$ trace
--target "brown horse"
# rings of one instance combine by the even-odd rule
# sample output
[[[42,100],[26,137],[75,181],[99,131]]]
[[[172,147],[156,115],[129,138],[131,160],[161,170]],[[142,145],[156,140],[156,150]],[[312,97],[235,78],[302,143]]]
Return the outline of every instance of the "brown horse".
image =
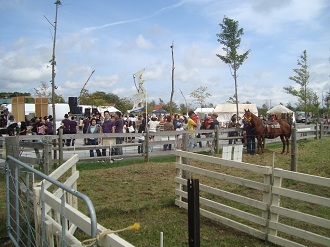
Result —
[[[261,153],[259,151],[259,146],[262,153],[264,152],[264,149],[263,138],[273,139],[278,137],[279,135],[283,144],[282,155],[285,151],[285,144],[287,147],[287,153],[289,153],[289,141],[291,134],[291,127],[289,123],[287,121],[283,120],[275,120],[274,123],[267,123],[252,113],[251,113],[249,109],[248,110],[244,110],[245,112],[244,117],[243,115],[244,120],[250,122],[252,127],[255,128],[255,131],[257,139],[257,153]]]

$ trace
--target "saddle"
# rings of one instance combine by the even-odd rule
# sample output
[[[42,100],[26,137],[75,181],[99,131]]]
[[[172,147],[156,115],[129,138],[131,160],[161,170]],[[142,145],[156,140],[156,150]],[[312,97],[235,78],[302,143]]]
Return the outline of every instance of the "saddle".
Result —
[[[265,133],[267,138],[275,138],[273,137],[274,135],[273,131],[276,129],[280,129],[280,125],[277,120],[269,121],[264,120],[263,122],[262,120],[262,124],[265,129]]]

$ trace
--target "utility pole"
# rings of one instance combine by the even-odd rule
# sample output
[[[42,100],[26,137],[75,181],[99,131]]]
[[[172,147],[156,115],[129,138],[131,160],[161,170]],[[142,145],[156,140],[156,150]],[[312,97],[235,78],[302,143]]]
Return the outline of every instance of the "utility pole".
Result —
[[[55,75],[56,77],[55,68],[56,63],[55,56],[56,40],[57,24],[58,8],[61,4],[60,0],[55,2],[56,6],[56,10],[55,19],[54,25],[52,25],[54,28],[53,46],[53,50],[51,62],[52,68],[52,78],[51,82],[52,88],[52,99],[51,97],[52,105],[53,125],[53,128],[56,128],[56,121],[55,102]],[[56,135],[56,131],[54,131],[54,135]]]
[[[170,102],[170,116],[172,116],[172,104],[174,92],[174,68],[175,70],[174,65],[174,41],[173,41],[171,46],[169,47],[171,47],[172,55],[172,88]]]

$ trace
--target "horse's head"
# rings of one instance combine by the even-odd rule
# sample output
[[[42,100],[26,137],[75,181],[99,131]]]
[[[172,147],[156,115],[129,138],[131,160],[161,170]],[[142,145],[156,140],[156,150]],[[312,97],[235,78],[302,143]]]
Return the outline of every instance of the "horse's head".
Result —
[[[244,120],[250,122],[252,118],[252,114],[249,109],[247,110],[244,109],[245,113],[244,112],[243,118]]]

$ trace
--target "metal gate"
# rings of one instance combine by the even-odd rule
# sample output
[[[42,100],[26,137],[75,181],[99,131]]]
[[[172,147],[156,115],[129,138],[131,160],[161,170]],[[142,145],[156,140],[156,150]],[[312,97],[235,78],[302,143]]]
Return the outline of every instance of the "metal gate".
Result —
[[[76,226],[72,223],[72,219],[68,216],[71,210],[67,203],[68,198],[76,197],[82,199],[88,208],[90,221],[83,230],[92,238],[96,237],[97,227],[97,223],[95,211],[93,204],[87,196],[81,193],[45,174],[8,155],[6,161],[5,172],[6,170],[6,199],[7,217],[6,221],[8,234],[10,238],[15,246],[74,246],[72,245],[80,246],[82,243],[73,236]],[[50,197],[47,190],[50,186],[57,187],[57,195],[59,198],[54,197],[55,205],[55,209],[48,205]],[[43,181],[39,183],[40,189],[36,190],[34,182],[35,177]],[[48,214],[52,214],[54,218],[58,217],[57,221],[52,219]],[[78,160],[77,155],[72,157]]]

